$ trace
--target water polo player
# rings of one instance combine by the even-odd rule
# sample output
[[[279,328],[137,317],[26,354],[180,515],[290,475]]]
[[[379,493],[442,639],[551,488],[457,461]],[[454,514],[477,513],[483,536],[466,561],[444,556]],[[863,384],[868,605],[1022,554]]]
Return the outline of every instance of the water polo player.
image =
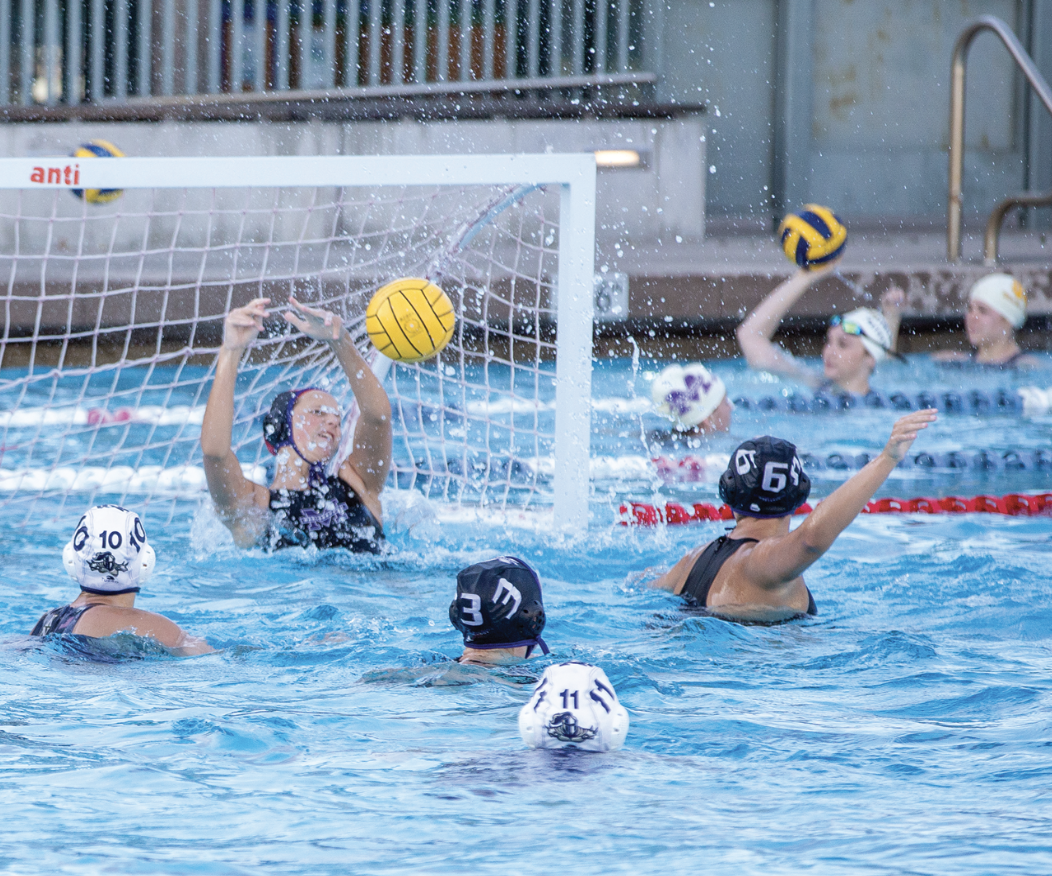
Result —
[[[306,306],[290,297],[291,310],[283,315],[287,321],[308,336],[330,346],[346,374],[360,410],[351,453],[341,461],[337,475],[327,474],[327,466],[337,454],[341,438],[341,415],[336,401],[330,393],[312,387],[279,394],[264,421],[264,439],[276,458],[275,476],[269,488],[247,481],[231,446],[235,380],[240,359],[259,333],[270,299],[260,298],[230,312],[224,324],[224,337],[202,427],[201,441],[209,490],[218,513],[240,547],[260,544],[275,548],[293,546],[342,547],[357,552],[378,552],[383,538],[380,496],[392,458],[391,408],[387,395],[345,329],[339,316]]]
[[[134,607],[135,595],[151,574],[155,563],[155,552],[147,542],[146,534],[138,514],[115,505],[104,505],[91,508],[79,521],[72,537],[63,552],[63,563],[68,573],[80,585],[81,593],[73,603],[47,611],[30,631],[33,636],[72,634],[102,639],[118,633],[128,633],[152,639],[186,657],[214,651],[203,639],[188,635],[177,625],[163,616]]]
[[[818,612],[801,574],[829,549],[837,537],[860,512],[909,449],[920,430],[936,419],[936,410],[930,409],[907,414],[895,423],[886,446],[880,454],[824,500],[791,532],[790,516],[808,497],[810,483],[792,443],[766,436],[745,442],[736,449],[719,483],[720,496],[733,510],[736,524],[732,532],[690,552],[652,585],[685,597],[693,605],[730,620],[772,623]]]
[[[450,622],[463,634],[464,650],[458,662],[488,665],[513,663],[528,659],[537,647],[546,655],[550,651],[541,637],[546,621],[539,577],[530,566],[518,558],[505,556],[473,565],[458,572],[456,595],[449,608]]]
[[[1014,335],[1026,322],[1027,294],[1021,283],[1006,273],[993,273],[982,278],[970,288],[964,323],[968,342],[975,350],[970,354],[953,351],[941,351],[932,355],[935,361],[972,364],[994,368],[1029,368],[1040,364],[1036,358],[1023,354]]]
[[[674,431],[682,436],[704,436],[719,432],[727,432],[731,424],[733,407],[728,399],[724,382],[701,363],[692,363],[685,365],[674,364],[667,367],[655,378],[651,386],[651,397],[657,412],[671,420]]]
[[[870,378],[876,366],[890,355],[898,355],[895,351],[901,309],[905,296],[900,289],[889,289],[882,298],[882,313],[871,308],[861,307],[831,319],[822,353],[822,374],[818,373],[800,363],[790,354],[772,341],[773,336],[787,312],[813,283],[835,270],[835,261],[810,269],[800,269],[774,289],[740,324],[736,332],[740,347],[750,367],[784,375],[799,380],[815,390],[837,391],[862,396],[870,392]]]

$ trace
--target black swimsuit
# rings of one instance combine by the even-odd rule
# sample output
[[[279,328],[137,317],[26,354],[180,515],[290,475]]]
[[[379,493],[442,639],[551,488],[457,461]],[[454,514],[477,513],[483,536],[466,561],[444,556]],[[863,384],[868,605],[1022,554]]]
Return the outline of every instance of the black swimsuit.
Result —
[[[379,553],[384,537],[382,527],[354,490],[337,476],[326,476],[324,483],[311,485],[307,490],[270,490],[269,508],[274,514],[271,534],[267,544],[274,549],[297,546],[304,547],[314,545],[319,548],[342,547],[357,553]]]
[[[77,623],[84,613],[97,604],[88,604],[79,606],[68,605],[50,610],[41,617],[33,628],[30,635],[44,637],[55,634],[60,635],[71,634]]]
[[[714,580],[722,566],[739,548],[748,543],[755,543],[759,540],[750,538],[732,539],[727,536],[721,536],[708,545],[695,562],[688,575],[681,594],[691,606],[699,608],[708,608],[707,598]],[[817,607],[810,591],[805,585],[809,599],[807,611],[796,617],[817,615]]]
[[[1014,369],[1018,367],[1019,360],[1023,358],[1026,354],[1022,351],[1018,352],[1002,362],[995,362],[991,363],[985,362],[979,362],[977,358],[977,352],[973,351],[966,363],[975,367],[991,369]]]

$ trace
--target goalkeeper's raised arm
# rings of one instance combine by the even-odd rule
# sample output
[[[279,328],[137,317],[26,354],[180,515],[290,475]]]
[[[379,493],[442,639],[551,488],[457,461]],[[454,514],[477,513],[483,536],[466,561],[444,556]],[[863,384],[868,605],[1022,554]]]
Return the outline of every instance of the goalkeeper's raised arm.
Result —
[[[269,488],[247,481],[231,446],[236,374],[242,356],[261,330],[271,299],[259,298],[227,314],[223,340],[202,427],[201,441],[209,490],[219,515],[240,546],[262,545],[276,548],[292,546],[342,547],[357,552],[379,552],[383,538],[380,496],[392,459],[391,407],[386,393],[335,314],[306,306],[292,298],[284,319],[310,337],[331,346],[350,383],[360,410],[351,452],[342,462],[336,475],[328,475],[325,469],[340,447],[342,417],[334,396],[322,390],[308,387],[279,393],[265,419],[263,439],[276,458],[275,476]]]

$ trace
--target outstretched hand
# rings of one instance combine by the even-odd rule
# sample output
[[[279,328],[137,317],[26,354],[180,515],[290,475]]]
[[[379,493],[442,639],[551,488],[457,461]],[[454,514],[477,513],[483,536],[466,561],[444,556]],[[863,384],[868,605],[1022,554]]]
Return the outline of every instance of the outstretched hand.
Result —
[[[224,322],[223,347],[234,350],[244,350],[253,342],[263,327],[263,320],[269,315],[265,305],[270,304],[270,298],[256,298],[246,305],[233,309],[228,313]]]
[[[880,302],[882,310],[886,318],[891,313],[900,314],[906,303],[906,296],[904,291],[900,287],[892,286],[882,294]]]
[[[937,418],[937,409],[931,408],[911,413],[897,420],[893,427],[891,435],[883,452],[897,463],[903,459],[920,431],[927,428],[928,424],[934,422]]]
[[[333,341],[338,339],[342,330],[342,318],[326,310],[308,307],[297,301],[293,296],[289,298],[290,305],[298,312],[285,311],[284,316],[285,320],[313,339],[324,341]]]

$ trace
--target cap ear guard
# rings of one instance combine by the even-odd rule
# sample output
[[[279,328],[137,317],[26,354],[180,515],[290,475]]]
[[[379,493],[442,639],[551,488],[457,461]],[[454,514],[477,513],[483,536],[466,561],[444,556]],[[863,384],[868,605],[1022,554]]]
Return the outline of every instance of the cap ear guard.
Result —
[[[63,550],[63,565],[70,577],[74,580],[78,580],[76,568],[76,562],[77,554],[71,539],[65,546]]]
[[[148,544],[144,544],[139,554],[140,568],[138,578],[138,582],[140,585],[144,583],[151,577],[155,567],[156,558],[156,554],[153,548]]]

